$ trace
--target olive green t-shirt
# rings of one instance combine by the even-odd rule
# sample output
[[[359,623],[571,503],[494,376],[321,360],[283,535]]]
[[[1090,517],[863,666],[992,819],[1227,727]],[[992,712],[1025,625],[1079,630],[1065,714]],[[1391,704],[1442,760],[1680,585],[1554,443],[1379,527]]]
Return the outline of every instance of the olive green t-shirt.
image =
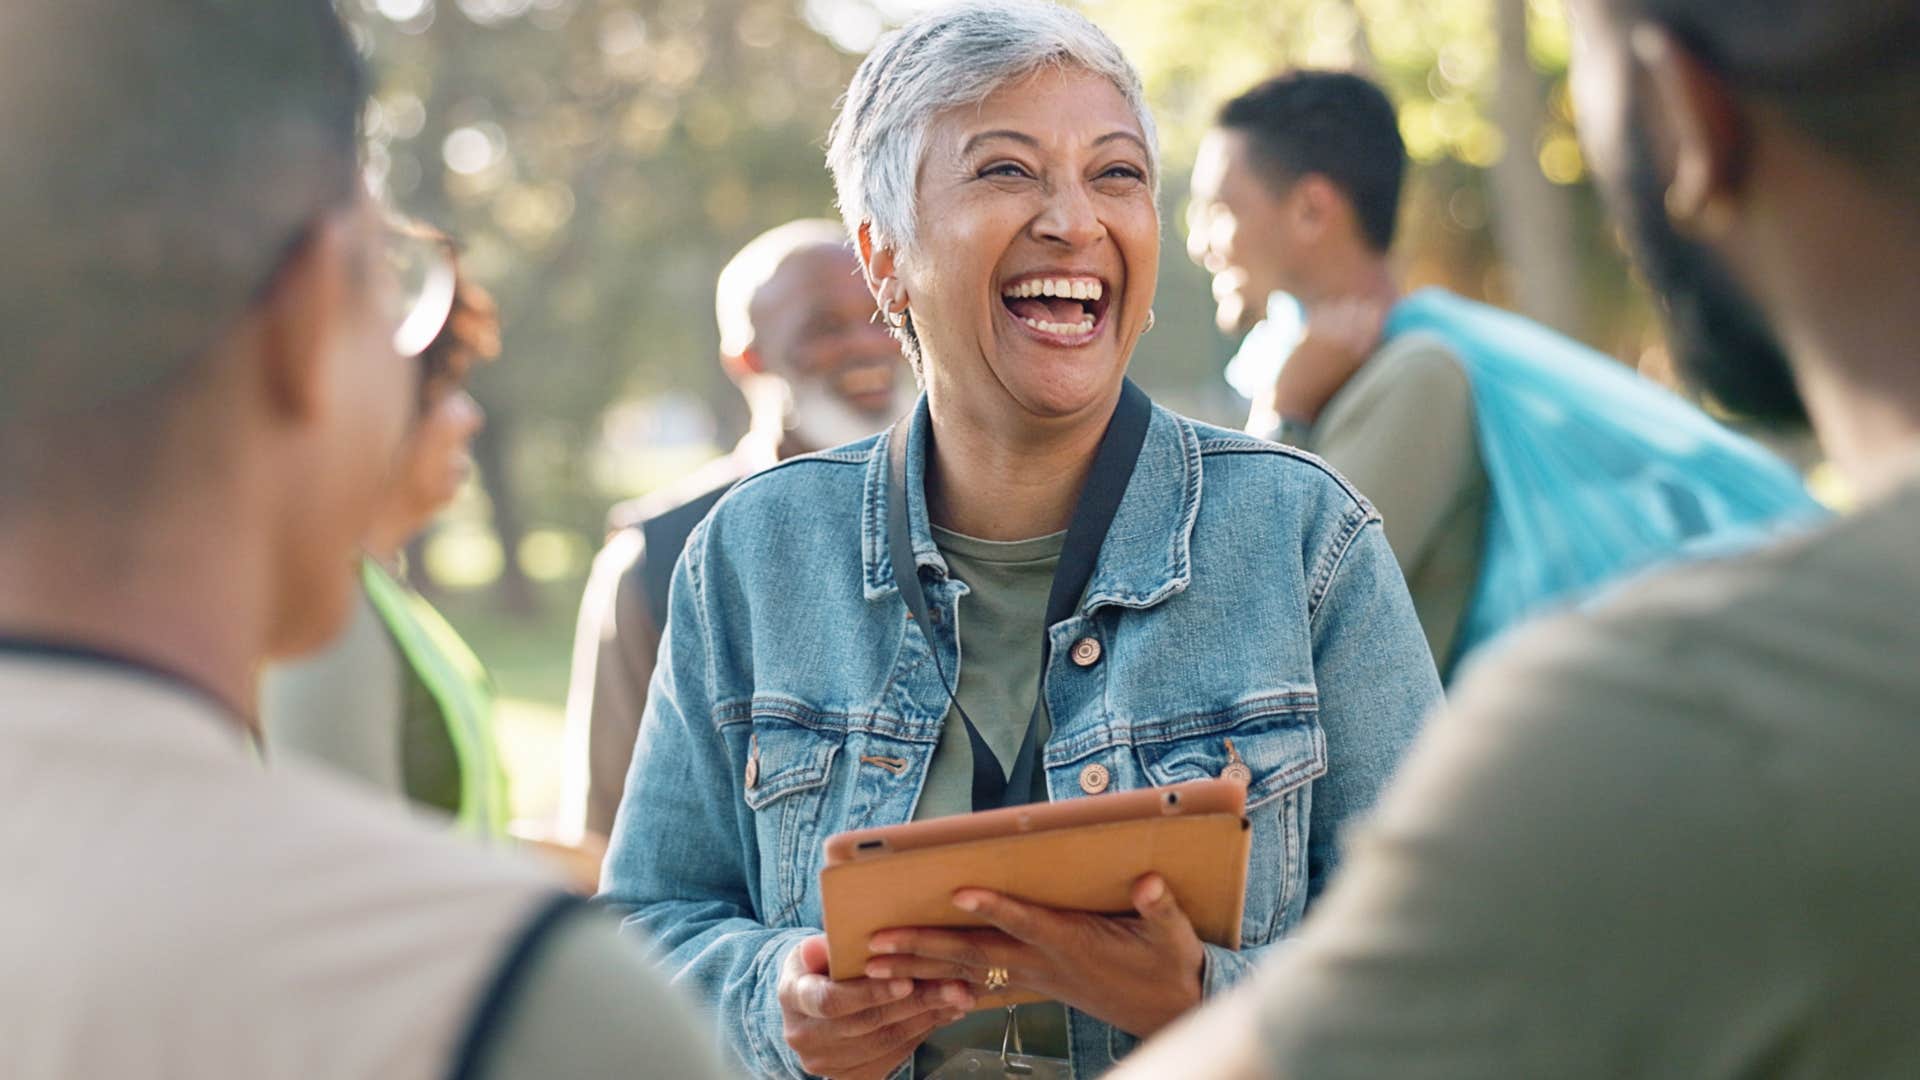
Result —
[[[1418,617],[1443,679],[1451,681],[1457,631],[1478,583],[1489,487],[1479,450],[1470,381],[1446,341],[1430,333],[1408,333],[1385,344],[1330,401],[1298,445],[1325,459],[1368,498],[1381,514],[1385,535],[1405,578]]]
[[[1046,608],[1065,533],[1011,542],[981,540],[934,526],[934,537],[953,575],[971,590],[959,600],[954,618],[961,653],[955,693],[1006,772],[1010,772],[1030,719],[1037,725],[1036,740],[1043,745],[1051,729],[1044,708],[1036,712]],[[972,811],[973,753],[960,713],[949,707],[914,816],[915,821]],[[916,1074],[923,1077],[958,1049],[970,1047],[999,1051],[1005,1029],[1004,1010],[981,1011],[933,1033],[915,1056]],[[1068,1052],[1064,1008],[1055,1002],[1019,1007],[1020,1031],[1026,1053],[1065,1058]],[[1033,800],[1047,801],[1044,770],[1035,768]]]
[[[1920,1077],[1920,915],[1920,780],[1920,457],[1904,488],[1816,532],[1750,555],[1671,570],[1630,583],[1583,609],[1535,624],[1466,668],[1448,710],[1431,722],[1367,822],[1350,830],[1339,874],[1301,931],[1249,992],[1261,999],[1263,1062],[1285,1077]]]
[[[1017,541],[985,541],[934,526],[932,532],[952,575],[971,589],[959,602],[954,622],[961,642],[956,696],[999,761],[1004,774],[1010,772],[1030,718],[1037,722],[1036,741],[1043,746],[1051,728],[1043,709],[1036,717],[1041,644],[1051,584],[1064,543],[1064,533]],[[960,713],[950,708],[914,815],[915,821],[972,811],[973,753]],[[1035,768],[1033,800],[1047,801],[1043,772]]]

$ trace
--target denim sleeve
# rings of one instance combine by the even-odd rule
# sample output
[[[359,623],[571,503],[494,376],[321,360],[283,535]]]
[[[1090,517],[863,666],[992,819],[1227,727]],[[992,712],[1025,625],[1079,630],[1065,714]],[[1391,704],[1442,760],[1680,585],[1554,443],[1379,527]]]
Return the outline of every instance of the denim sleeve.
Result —
[[[603,872],[601,900],[623,916],[623,929],[649,938],[672,982],[704,1005],[719,1021],[724,1052],[751,1076],[806,1076],[786,1042],[776,992],[781,963],[790,947],[815,931],[802,928],[772,929],[759,922],[757,856],[734,760],[713,720],[711,625],[700,574],[701,529],[692,539],[675,573],[670,595],[669,617]]]
[[[1308,897],[1317,899],[1337,866],[1339,833],[1349,822],[1372,806],[1427,714],[1441,702],[1440,683],[1399,567],[1385,540],[1378,517],[1363,506],[1354,507],[1318,560],[1310,615],[1320,722],[1327,742],[1328,772],[1313,784],[1308,839]],[[1251,974],[1272,954],[1291,945],[1285,939],[1237,951],[1207,944],[1202,993],[1210,999]]]
[[[1379,517],[1363,507],[1356,508],[1319,562],[1322,568],[1310,613],[1319,718],[1327,743],[1328,773],[1313,784],[1308,846],[1308,901],[1317,900],[1338,865],[1341,830],[1373,805],[1427,716],[1442,702],[1442,690],[1429,649],[1398,564],[1384,536]]]

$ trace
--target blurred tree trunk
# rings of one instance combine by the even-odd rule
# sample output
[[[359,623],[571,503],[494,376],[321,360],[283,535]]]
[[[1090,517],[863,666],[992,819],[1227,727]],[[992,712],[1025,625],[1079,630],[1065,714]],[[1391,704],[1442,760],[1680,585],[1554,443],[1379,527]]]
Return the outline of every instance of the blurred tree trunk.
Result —
[[[480,479],[491,504],[493,527],[502,550],[503,561],[500,575],[494,585],[494,596],[502,609],[515,615],[528,616],[536,614],[539,607],[537,593],[518,562],[518,553],[526,528],[508,458],[512,442],[513,418],[496,405],[474,443],[473,453]]]
[[[1514,306],[1525,315],[1570,335],[1579,335],[1584,325],[1584,303],[1580,292],[1578,255],[1575,249],[1573,207],[1568,191],[1552,184],[1538,168],[1536,146],[1545,118],[1546,88],[1528,57],[1527,0],[1495,0],[1498,46],[1498,70],[1491,114],[1506,143],[1504,152],[1492,168],[1493,205],[1491,215],[1496,243],[1503,259]]]

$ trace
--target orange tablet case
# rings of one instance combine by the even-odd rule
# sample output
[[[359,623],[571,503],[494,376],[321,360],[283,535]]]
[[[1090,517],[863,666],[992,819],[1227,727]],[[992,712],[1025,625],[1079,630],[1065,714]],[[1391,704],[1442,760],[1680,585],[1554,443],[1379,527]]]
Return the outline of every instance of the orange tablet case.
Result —
[[[1228,778],[962,815],[876,829],[851,831],[829,838],[821,885],[832,978],[842,979],[862,976],[870,935],[884,928],[910,926],[984,926],[985,920],[952,907],[952,893],[963,887],[982,887],[1051,907],[1111,914],[1131,914],[1131,883],[1150,870],[1162,874],[1203,941],[1238,948],[1251,836],[1244,812],[1244,787]],[[1030,993],[980,996],[979,1009],[1040,999]]]

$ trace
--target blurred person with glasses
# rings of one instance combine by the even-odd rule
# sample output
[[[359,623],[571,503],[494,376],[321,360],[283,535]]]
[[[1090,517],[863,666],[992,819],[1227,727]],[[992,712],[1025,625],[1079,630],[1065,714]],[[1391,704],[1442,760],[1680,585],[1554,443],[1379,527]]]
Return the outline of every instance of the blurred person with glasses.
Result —
[[[261,663],[323,648],[350,617],[359,552],[392,492],[391,472],[415,418],[419,354],[443,327],[455,295],[441,253],[389,230],[360,178],[357,129],[364,79],[346,31],[325,0],[22,0],[0,16],[0,146],[29,147],[0,176],[0,593],[0,927],[0,1075],[21,1080],[83,1076],[303,1077],[600,1076],[644,1066],[673,1076],[712,1076],[704,1032],[632,946],[539,868],[455,842],[321,769],[262,757],[256,678]]]
[[[483,668],[459,636],[406,581],[403,547],[453,500],[472,468],[469,447],[485,416],[465,387],[473,364],[496,356],[500,341],[494,302],[480,286],[459,277],[445,239],[397,228],[389,233],[402,253],[400,264],[416,271],[424,300],[407,332],[438,322],[439,330],[417,358],[417,412],[364,543],[360,596],[347,630],[325,653],[268,669],[262,681],[261,719],[271,749],[329,763],[409,802],[456,817],[463,832],[491,840],[504,836],[507,820],[505,779],[493,749],[491,690]]]
[[[459,634],[408,581],[402,551],[455,497],[472,471],[471,442],[484,424],[484,412],[466,388],[474,365],[497,356],[500,345],[498,312],[489,293],[460,273],[449,238],[420,225],[390,228],[390,256],[410,303],[401,335],[422,337],[437,323],[438,330],[418,357],[417,414],[363,547],[360,600],[346,631],[327,651],[296,662],[271,666],[262,676],[261,718],[269,750],[325,763],[430,813],[452,817],[461,832],[490,843],[509,837],[510,791],[495,739],[492,680],[482,662]],[[604,844],[579,849],[531,836],[527,842],[561,859],[582,891],[593,891]]]

